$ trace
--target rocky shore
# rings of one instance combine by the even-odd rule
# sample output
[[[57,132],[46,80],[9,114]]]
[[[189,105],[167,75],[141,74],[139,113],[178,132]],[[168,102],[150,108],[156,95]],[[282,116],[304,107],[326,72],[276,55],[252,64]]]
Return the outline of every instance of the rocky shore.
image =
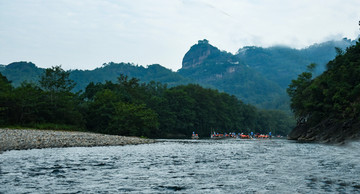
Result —
[[[16,129],[0,129],[0,153],[4,151],[13,150],[35,149],[44,148],[74,147],[81,147],[104,146],[131,145],[153,143],[155,142],[155,140],[132,137],[99,134],[84,132],[57,131],[49,130],[40,130],[26,129],[22,130]]]
[[[360,122],[354,119],[350,119],[345,121],[339,122],[335,120],[331,119],[327,119],[312,127],[305,124],[298,124],[291,132],[288,136],[288,139],[293,140],[304,142],[315,142],[335,144],[345,144],[347,141],[358,140],[360,139]]]

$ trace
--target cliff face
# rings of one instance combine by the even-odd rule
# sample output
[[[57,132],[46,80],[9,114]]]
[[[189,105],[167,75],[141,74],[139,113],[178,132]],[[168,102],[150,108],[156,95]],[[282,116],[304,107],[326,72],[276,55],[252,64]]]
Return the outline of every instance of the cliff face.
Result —
[[[198,44],[193,45],[190,49],[185,55],[182,62],[182,69],[187,69],[196,67],[203,63],[206,59],[212,56],[221,54],[220,53],[220,50],[217,48],[209,44],[207,40],[205,38],[204,40],[200,40],[199,39]]]
[[[225,51],[221,51],[217,48],[209,44],[208,40],[200,40],[197,44],[193,45],[183,58],[182,68],[177,72],[181,75],[191,79],[202,85],[209,87],[214,87],[220,90],[234,95],[245,102],[258,106],[272,106],[272,105],[265,104],[269,102],[274,102],[277,100],[282,100],[282,97],[286,95],[284,91],[275,83],[274,83],[241,61],[238,56]],[[270,107],[273,109],[280,108],[278,107]]]

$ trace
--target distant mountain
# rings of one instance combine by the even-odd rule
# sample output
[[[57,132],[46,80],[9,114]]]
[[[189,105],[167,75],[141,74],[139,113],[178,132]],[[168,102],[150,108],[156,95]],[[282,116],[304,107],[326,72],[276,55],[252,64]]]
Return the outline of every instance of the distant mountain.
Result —
[[[315,44],[303,49],[294,49],[289,47],[279,46],[266,48],[258,47],[244,47],[238,50],[237,55],[241,61],[260,73],[268,79],[277,83],[281,88],[286,89],[290,83],[292,79],[296,78],[298,74],[306,70],[306,66],[312,63],[316,63],[318,66],[316,70],[317,76],[325,70],[325,64],[336,56],[335,48],[337,47],[343,50],[350,46],[355,44],[356,41],[352,41],[345,38],[338,41],[330,41],[319,44]]]
[[[138,79],[142,82],[148,82],[153,81],[160,82],[166,84],[170,87],[185,84],[191,83],[191,80],[180,75],[162,66],[157,64],[149,65],[147,68],[128,63],[117,63],[111,62],[105,64],[101,67],[93,70],[72,70],[70,73],[70,78],[76,82],[77,84],[75,88],[76,91],[83,89],[91,82],[95,83],[100,82],[111,81],[116,82],[120,74],[126,75],[130,77],[134,77]]]
[[[338,41],[331,41],[313,45],[303,49],[295,49],[282,46],[278,46],[266,48],[246,46],[242,48],[235,54],[220,50],[211,44],[206,40],[201,40],[190,48],[183,58],[182,67],[178,72],[174,72],[160,65],[156,64],[143,67],[128,63],[116,63],[112,62],[103,64],[103,66],[92,70],[70,70],[70,76],[76,83],[75,91],[83,90],[90,82],[94,82],[117,81],[117,77],[121,74],[137,78],[142,82],[157,81],[168,85],[169,87],[191,83],[197,83],[205,87],[215,88],[221,91],[233,94],[246,103],[250,103],[259,107],[269,109],[276,109],[289,110],[289,99],[285,91],[292,79],[296,79],[298,74],[306,70],[306,67],[311,63],[318,63],[317,74],[322,73],[325,69],[325,64],[336,56],[335,46],[343,50],[347,47],[356,43],[348,39],[343,39]],[[12,82],[14,86],[18,86],[24,81],[36,82],[44,69],[38,67],[34,64],[30,62],[15,62],[5,66],[0,65],[0,72],[8,78]]]
[[[140,79],[141,82],[148,82],[153,81],[160,82],[166,84],[170,87],[178,85],[190,83],[192,81],[188,78],[185,78],[175,72],[168,69],[157,64],[147,66],[147,68],[128,63],[115,63],[112,62],[104,64],[102,67],[92,70],[70,70],[70,79],[74,80],[76,84],[74,91],[82,90],[91,82],[95,83],[100,82],[111,81],[116,82],[120,74],[126,75],[130,77],[134,77]],[[16,88],[18,86],[24,81],[32,82],[36,83],[39,79],[44,70],[43,68],[39,68],[34,64],[30,62],[15,62],[3,67],[0,66],[0,72],[9,79]]]
[[[282,109],[287,109],[288,105],[288,98],[285,91],[292,79],[296,79],[297,75],[306,70],[307,66],[312,63],[318,64],[317,75],[325,70],[325,64],[336,56],[335,46],[344,50],[349,46],[356,43],[348,39],[343,39],[338,41],[331,41],[315,45],[302,49],[295,49],[288,47],[278,46],[266,48],[250,46],[239,49],[235,55],[218,49],[210,44],[207,40],[200,40],[197,44],[193,45],[183,58],[182,68],[178,71],[182,76],[190,78],[203,85],[211,85],[220,90],[235,95],[246,102],[265,108]]]
[[[258,105],[273,101],[285,95],[285,92],[275,83],[269,80],[247,65],[237,56],[227,52],[221,51],[217,48],[209,44],[208,40],[202,40],[190,48],[190,49],[185,55],[183,59],[182,68],[177,72],[182,76],[190,78],[200,84],[212,86],[220,90],[234,95],[241,99],[247,103]]]
[[[31,62],[27,62],[21,61],[23,62],[17,62],[11,63],[6,66],[2,67],[0,65],[0,71],[3,75],[7,77],[7,79],[11,81],[14,86],[18,86],[23,82],[25,81],[30,82],[37,82],[44,69],[38,67],[34,64]]]

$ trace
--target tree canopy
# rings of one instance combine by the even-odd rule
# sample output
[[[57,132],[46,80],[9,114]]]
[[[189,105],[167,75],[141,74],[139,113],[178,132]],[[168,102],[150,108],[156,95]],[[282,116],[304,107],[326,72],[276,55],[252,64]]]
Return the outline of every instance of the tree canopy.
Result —
[[[275,134],[285,135],[293,125],[289,116],[280,111],[271,111],[259,110],[252,105],[246,104],[233,95],[221,92],[217,90],[204,88],[196,84],[180,85],[169,89],[167,85],[152,81],[143,84],[138,78],[131,78],[125,75],[120,75],[116,82],[108,81],[101,83],[89,83],[84,91],[73,94],[72,89],[75,85],[69,77],[69,71],[65,71],[59,66],[55,66],[44,71],[37,84],[24,82],[15,89],[6,78],[0,74],[0,125],[15,125],[42,128],[58,128],[79,129],[101,133],[120,135],[171,138],[187,137],[194,131],[203,137],[208,137],[211,131],[224,132],[248,132],[252,131],[263,132],[271,131]]]
[[[354,119],[359,120],[360,106],[360,45],[359,41],[355,45],[350,47],[344,52],[337,49],[337,55],[335,59],[331,61],[326,65],[327,69],[324,73],[317,77],[313,78],[312,73],[309,71],[300,74],[296,80],[292,80],[292,82],[287,90],[288,93],[291,98],[291,107],[299,123],[307,123],[311,126],[316,124],[325,119],[330,118],[334,120],[340,121],[348,119]]]

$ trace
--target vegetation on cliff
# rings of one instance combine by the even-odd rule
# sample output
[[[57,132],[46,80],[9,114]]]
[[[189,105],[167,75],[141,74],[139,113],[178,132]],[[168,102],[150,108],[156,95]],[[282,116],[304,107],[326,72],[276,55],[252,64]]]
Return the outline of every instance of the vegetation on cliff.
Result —
[[[198,44],[193,45],[185,55],[183,59],[182,66],[178,73],[185,77],[189,78],[202,85],[212,87],[236,96],[246,102],[262,108],[284,110],[290,113],[289,106],[289,99],[285,92],[292,79],[295,79],[298,74],[306,70],[306,66],[311,63],[317,63],[318,67],[315,72],[317,75],[323,72],[328,61],[333,59],[336,55],[334,47],[338,47],[344,49],[349,46],[355,44],[355,41],[346,39],[335,41],[330,41],[313,45],[309,47],[301,49],[295,49],[283,46],[277,46],[266,48],[251,46],[242,48],[235,54],[220,50],[212,45],[206,40],[199,41]]]
[[[237,56],[227,52],[221,51],[217,48],[209,44],[206,39],[191,47],[189,51],[184,55],[182,68],[177,72],[184,77],[187,77],[202,85],[209,86],[234,95],[248,103],[255,105],[259,107],[264,107],[265,103],[272,102],[282,97],[281,96],[286,94],[277,84],[269,80],[247,65],[242,62]],[[281,109],[287,109],[275,106],[267,106],[266,108]]]
[[[313,140],[332,141],[336,142],[355,137],[360,132],[359,128],[360,120],[360,44],[359,40],[355,45],[347,48],[345,53],[341,49],[337,49],[337,54],[336,58],[327,64],[327,70],[318,77],[313,78],[312,73],[313,65],[309,65],[309,71],[300,74],[297,79],[292,81],[287,91],[291,99],[291,108],[295,114],[298,124],[296,128],[291,132],[289,137],[292,139]]]

